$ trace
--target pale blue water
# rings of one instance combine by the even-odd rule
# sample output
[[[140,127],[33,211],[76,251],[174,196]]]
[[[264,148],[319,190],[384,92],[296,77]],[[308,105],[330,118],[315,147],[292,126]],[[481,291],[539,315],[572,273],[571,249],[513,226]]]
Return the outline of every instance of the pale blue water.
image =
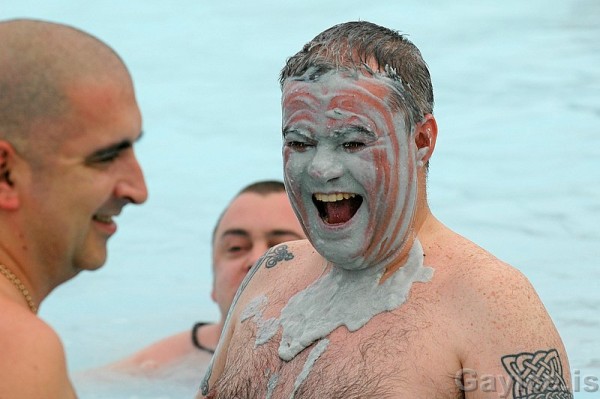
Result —
[[[150,190],[150,199],[143,207],[126,209],[120,220],[119,231],[110,244],[109,263],[100,271],[82,275],[56,290],[42,306],[41,315],[62,335],[73,373],[114,360],[170,333],[189,328],[195,320],[216,320],[218,311],[209,298],[211,282],[209,236],[220,209],[240,187],[253,180],[281,177],[279,89],[276,77],[285,60],[318,32],[340,21],[364,19],[409,33],[430,64],[436,95],[436,114],[441,133],[431,165],[429,188],[432,208],[441,220],[526,273],[538,291],[566,343],[579,399],[600,397],[584,377],[600,378],[600,282],[599,258],[600,186],[600,4],[597,0],[409,1],[382,2],[305,0],[301,2],[251,1],[94,1],[56,0],[51,2],[0,0],[0,18],[27,16],[65,22],[92,32],[111,44],[123,57],[132,71],[144,117],[145,136],[138,149]],[[196,387],[173,383],[154,388],[132,380],[124,391],[79,383],[81,398],[191,398]]]

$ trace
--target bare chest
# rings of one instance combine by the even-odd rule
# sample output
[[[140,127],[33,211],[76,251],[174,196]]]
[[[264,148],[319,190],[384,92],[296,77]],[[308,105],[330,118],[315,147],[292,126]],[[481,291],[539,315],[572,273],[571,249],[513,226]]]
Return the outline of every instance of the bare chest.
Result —
[[[377,316],[359,330],[352,332],[341,326],[327,336],[312,343],[290,360],[282,360],[278,352],[281,341],[281,331],[265,344],[256,345],[257,327],[251,323],[239,323],[230,343],[225,369],[215,385],[215,397],[222,398],[394,398],[402,397],[419,398],[458,398],[458,391],[449,371],[456,366],[448,355],[450,351],[444,340],[432,333],[436,326],[422,318],[409,318],[388,312]]]

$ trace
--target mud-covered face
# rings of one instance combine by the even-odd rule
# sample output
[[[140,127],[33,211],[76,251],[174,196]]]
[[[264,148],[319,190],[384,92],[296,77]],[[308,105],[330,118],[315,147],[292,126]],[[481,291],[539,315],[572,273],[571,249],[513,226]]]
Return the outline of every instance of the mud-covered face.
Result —
[[[352,76],[337,72],[332,72],[314,81],[287,81],[283,90],[283,150],[285,183],[292,205],[312,244],[320,254],[337,266],[347,269],[361,269],[376,265],[388,266],[401,256],[406,243],[411,243],[413,218],[416,206],[417,186],[416,170],[417,150],[413,135],[408,133],[403,114],[390,108],[388,98],[392,89],[387,79],[382,77]]]

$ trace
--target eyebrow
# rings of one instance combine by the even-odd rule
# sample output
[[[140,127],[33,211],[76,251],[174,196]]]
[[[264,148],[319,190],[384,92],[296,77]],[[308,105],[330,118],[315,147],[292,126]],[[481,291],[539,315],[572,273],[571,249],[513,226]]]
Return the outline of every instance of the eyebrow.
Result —
[[[143,135],[143,131],[141,131],[137,138],[133,141],[126,139],[116,143],[111,144],[92,153],[87,159],[92,160],[105,157],[115,153],[119,153],[123,151],[132,147],[134,142],[140,141]]]
[[[335,131],[334,132],[335,135],[338,136],[350,133],[354,133],[354,132],[368,136],[373,139],[377,139],[377,135],[372,131],[371,130],[359,125],[349,125]]]
[[[299,133],[299,131],[297,129],[293,128],[287,128],[287,127],[282,130],[282,137],[285,138],[287,134],[294,133]]]
[[[242,236],[246,237],[250,235],[249,234],[246,230],[240,229],[231,229],[224,231],[221,235],[221,237],[224,237],[229,235],[238,236]]]
[[[289,230],[273,230],[268,233],[269,236],[280,236],[289,235],[294,236],[300,239],[302,236],[293,231]]]
[[[350,125],[334,131],[335,136],[339,136],[350,133],[356,133],[363,134],[367,136],[372,139],[377,139],[377,134],[371,130],[359,125]],[[283,128],[282,133],[283,139],[288,134],[292,133],[301,134],[299,130],[295,128]]]
[[[277,236],[275,237],[289,235],[294,236],[300,239],[302,236],[293,231],[289,230],[281,229],[276,229],[268,232],[267,235],[270,236]],[[239,236],[248,237],[251,235],[246,230],[240,229],[231,229],[224,231],[220,236],[223,237],[230,235],[235,236]]]

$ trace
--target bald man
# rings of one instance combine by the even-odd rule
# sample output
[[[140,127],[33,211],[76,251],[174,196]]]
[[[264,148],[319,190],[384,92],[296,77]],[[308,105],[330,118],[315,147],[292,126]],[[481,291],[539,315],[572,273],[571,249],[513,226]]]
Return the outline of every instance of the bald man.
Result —
[[[141,134],[141,119],[131,78],[123,62],[115,52],[95,37],[74,28],[49,22],[30,20],[0,21],[0,310],[0,398],[75,398],[76,394],[68,377],[64,351],[60,339],[52,328],[37,317],[38,307],[51,291],[83,270],[96,270],[105,263],[107,252],[106,243],[118,228],[114,219],[128,203],[139,204],[146,200],[147,192],[141,169],[132,147]]]

